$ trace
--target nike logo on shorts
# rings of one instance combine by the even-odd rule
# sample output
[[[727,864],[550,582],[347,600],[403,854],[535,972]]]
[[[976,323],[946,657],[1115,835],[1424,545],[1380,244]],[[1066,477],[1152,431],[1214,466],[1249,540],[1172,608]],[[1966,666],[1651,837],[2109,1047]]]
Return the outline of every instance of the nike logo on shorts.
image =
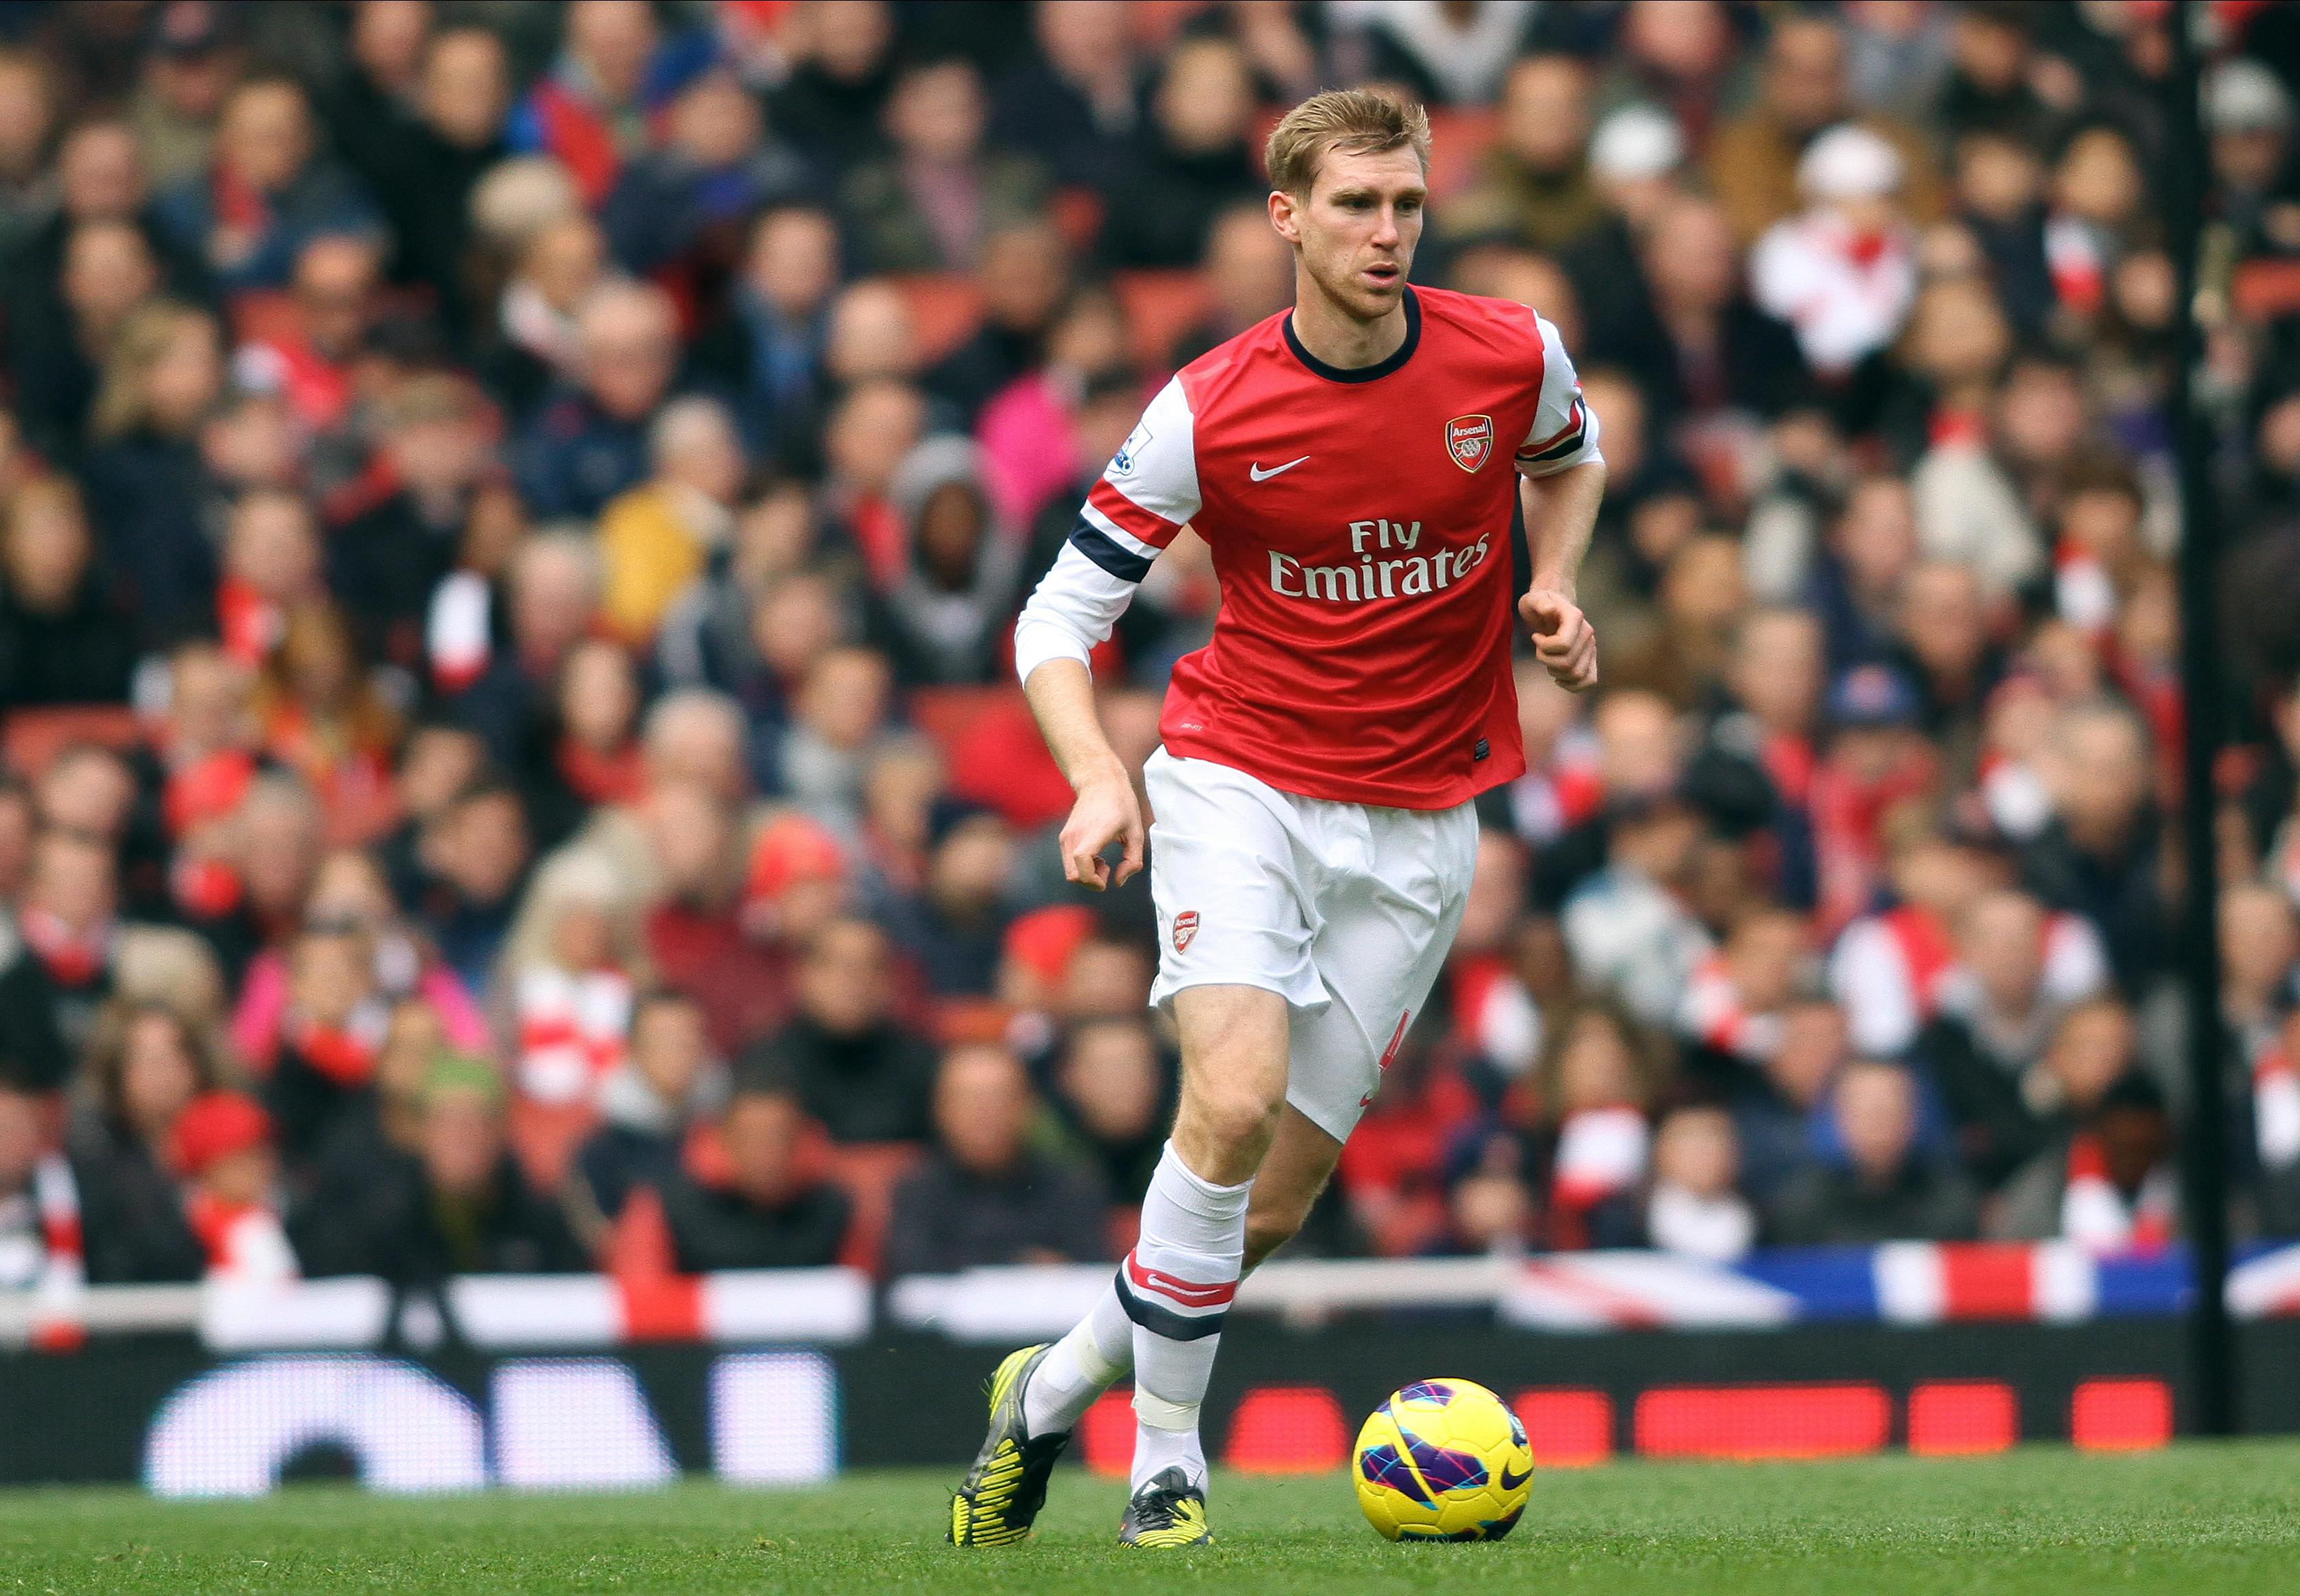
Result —
[[[1311,457],[1305,455],[1296,460],[1266,470],[1254,462],[1250,464],[1249,475],[1252,481],[1259,483],[1291,470],[1307,461]]]

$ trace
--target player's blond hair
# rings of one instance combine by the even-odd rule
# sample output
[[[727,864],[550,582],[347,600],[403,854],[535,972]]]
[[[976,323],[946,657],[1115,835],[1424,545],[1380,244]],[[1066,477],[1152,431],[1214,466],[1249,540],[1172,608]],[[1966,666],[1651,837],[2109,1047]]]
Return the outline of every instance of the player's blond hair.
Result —
[[[1363,88],[1327,91],[1312,96],[1288,111],[1271,131],[1265,147],[1265,164],[1272,187],[1305,198],[1312,187],[1321,159],[1329,150],[1354,154],[1378,154],[1410,145],[1427,170],[1431,149],[1431,132],[1427,112],[1421,105]]]

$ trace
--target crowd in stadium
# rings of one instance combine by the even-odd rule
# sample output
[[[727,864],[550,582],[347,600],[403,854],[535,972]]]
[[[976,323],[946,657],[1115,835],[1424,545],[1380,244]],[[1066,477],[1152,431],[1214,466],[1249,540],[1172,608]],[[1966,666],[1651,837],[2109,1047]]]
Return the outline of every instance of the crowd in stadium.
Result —
[[[1290,302],[1292,261],[1267,224],[1258,145],[1279,111],[1320,86],[1367,81],[1428,103],[1438,134],[1419,280],[1527,302],[1557,324],[1601,421],[1612,485],[1579,594],[1601,636],[1602,687],[1573,699],[1528,661],[1518,681],[1531,775],[1485,795],[1476,887],[1458,943],[1296,1251],[1403,1255],[1646,1245],[1728,1261],[1762,1245],[2001,1236],[2146,1248],[2178,1234],[2177,1127],[2224,1118],[2244,1235],[2299,1234],[2300,293],[2299,10],[2221,0],[2206,91],[2205,406],[2229,544],[2221,614],[2231,754],[2211,794],[2182,794],[2169,376],[2177,307],[2164,228],[2163,4],[1256,3],[885,5],[875,2],[13,5],[0,21],[0,686],[9,766],[0,786],[0,1285],[304,1276],[863,1264],[887,1275],[1118,1255],[1164,1136],[1175,1060],[1146,994],[1156,954],[1146,875],[1101,898],[1065,886],[1052,838],[1069,802],[1011,677],[1012,619],[1163,375]],[[1164,674],[1213,624],[1208,553],[1186,532],[1096,658],[1105,724],[1135,769],[1154,746]],[[2188,1101],[2176,1001],[2181,803],[2216,806],[2231,1066],[2222,1102]]]

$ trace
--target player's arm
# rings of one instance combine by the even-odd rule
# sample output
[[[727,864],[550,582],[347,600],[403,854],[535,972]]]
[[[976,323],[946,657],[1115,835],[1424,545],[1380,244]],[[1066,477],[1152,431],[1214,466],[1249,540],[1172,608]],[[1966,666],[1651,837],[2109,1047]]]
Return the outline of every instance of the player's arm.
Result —
[[[1156,556],[1199,509],[1190,412],[1178,379],[1162,390],[1086,500],[1071,537],[1022,611],[1013,636],[1017,671],[1046,743],[1076,796],[1058,840],[1067,878],[1095,890],[1124,883],[1142,868],[1146,845],[1140,804],[1130,777],[1100,727],[1088,662],[1091,649],[1106,639]],[[1115,870],[1101,855],[1114,842],[1123,848]]]
[[[1599,422],[1583,401],[1574,370],[1552,323],[1537,316],[1545,353],[1543,386],[1533,428],[1516,453],[1532,569],[1529,590],[1520,600],[1520,613],[1536,642],[1536,656],[1562,686],[1578,692],[1595,685],[1598,673],[1596,634],[1578,605],[1578,574],[1590,541],[1606,482],[1605,464],[1598,448]]]

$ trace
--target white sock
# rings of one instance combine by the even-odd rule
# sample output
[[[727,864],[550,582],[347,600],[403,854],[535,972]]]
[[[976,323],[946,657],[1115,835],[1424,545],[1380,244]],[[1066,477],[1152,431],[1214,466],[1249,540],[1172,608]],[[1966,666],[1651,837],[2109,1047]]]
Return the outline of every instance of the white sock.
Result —
[[[1130,1370],[1133,1363],[1132,1323],[1126,1314],[1114,1282],[1106,1285],[1091,1311],[1054,1345],[1029,1376],[1022,1392],[1025,1426],[1033,1438],[1073,1429],[1102,1392]]]
[[[1137,1490],[1152,1475],[1179,1464],[1194,1483],[1203,1486],[1207,1469],[1197,1434],[1199,1410],[1211,1375],[1222,1324],[1240,1276],[1251,1180],[1230,1186],[1215,1185],[1189,1170],[1169,1142],[1145,1197],[1138,1243],[1121,1266],[1114,1286],[1121,1306],[1133,1323],[1138,1430],[1131,1483]]]

